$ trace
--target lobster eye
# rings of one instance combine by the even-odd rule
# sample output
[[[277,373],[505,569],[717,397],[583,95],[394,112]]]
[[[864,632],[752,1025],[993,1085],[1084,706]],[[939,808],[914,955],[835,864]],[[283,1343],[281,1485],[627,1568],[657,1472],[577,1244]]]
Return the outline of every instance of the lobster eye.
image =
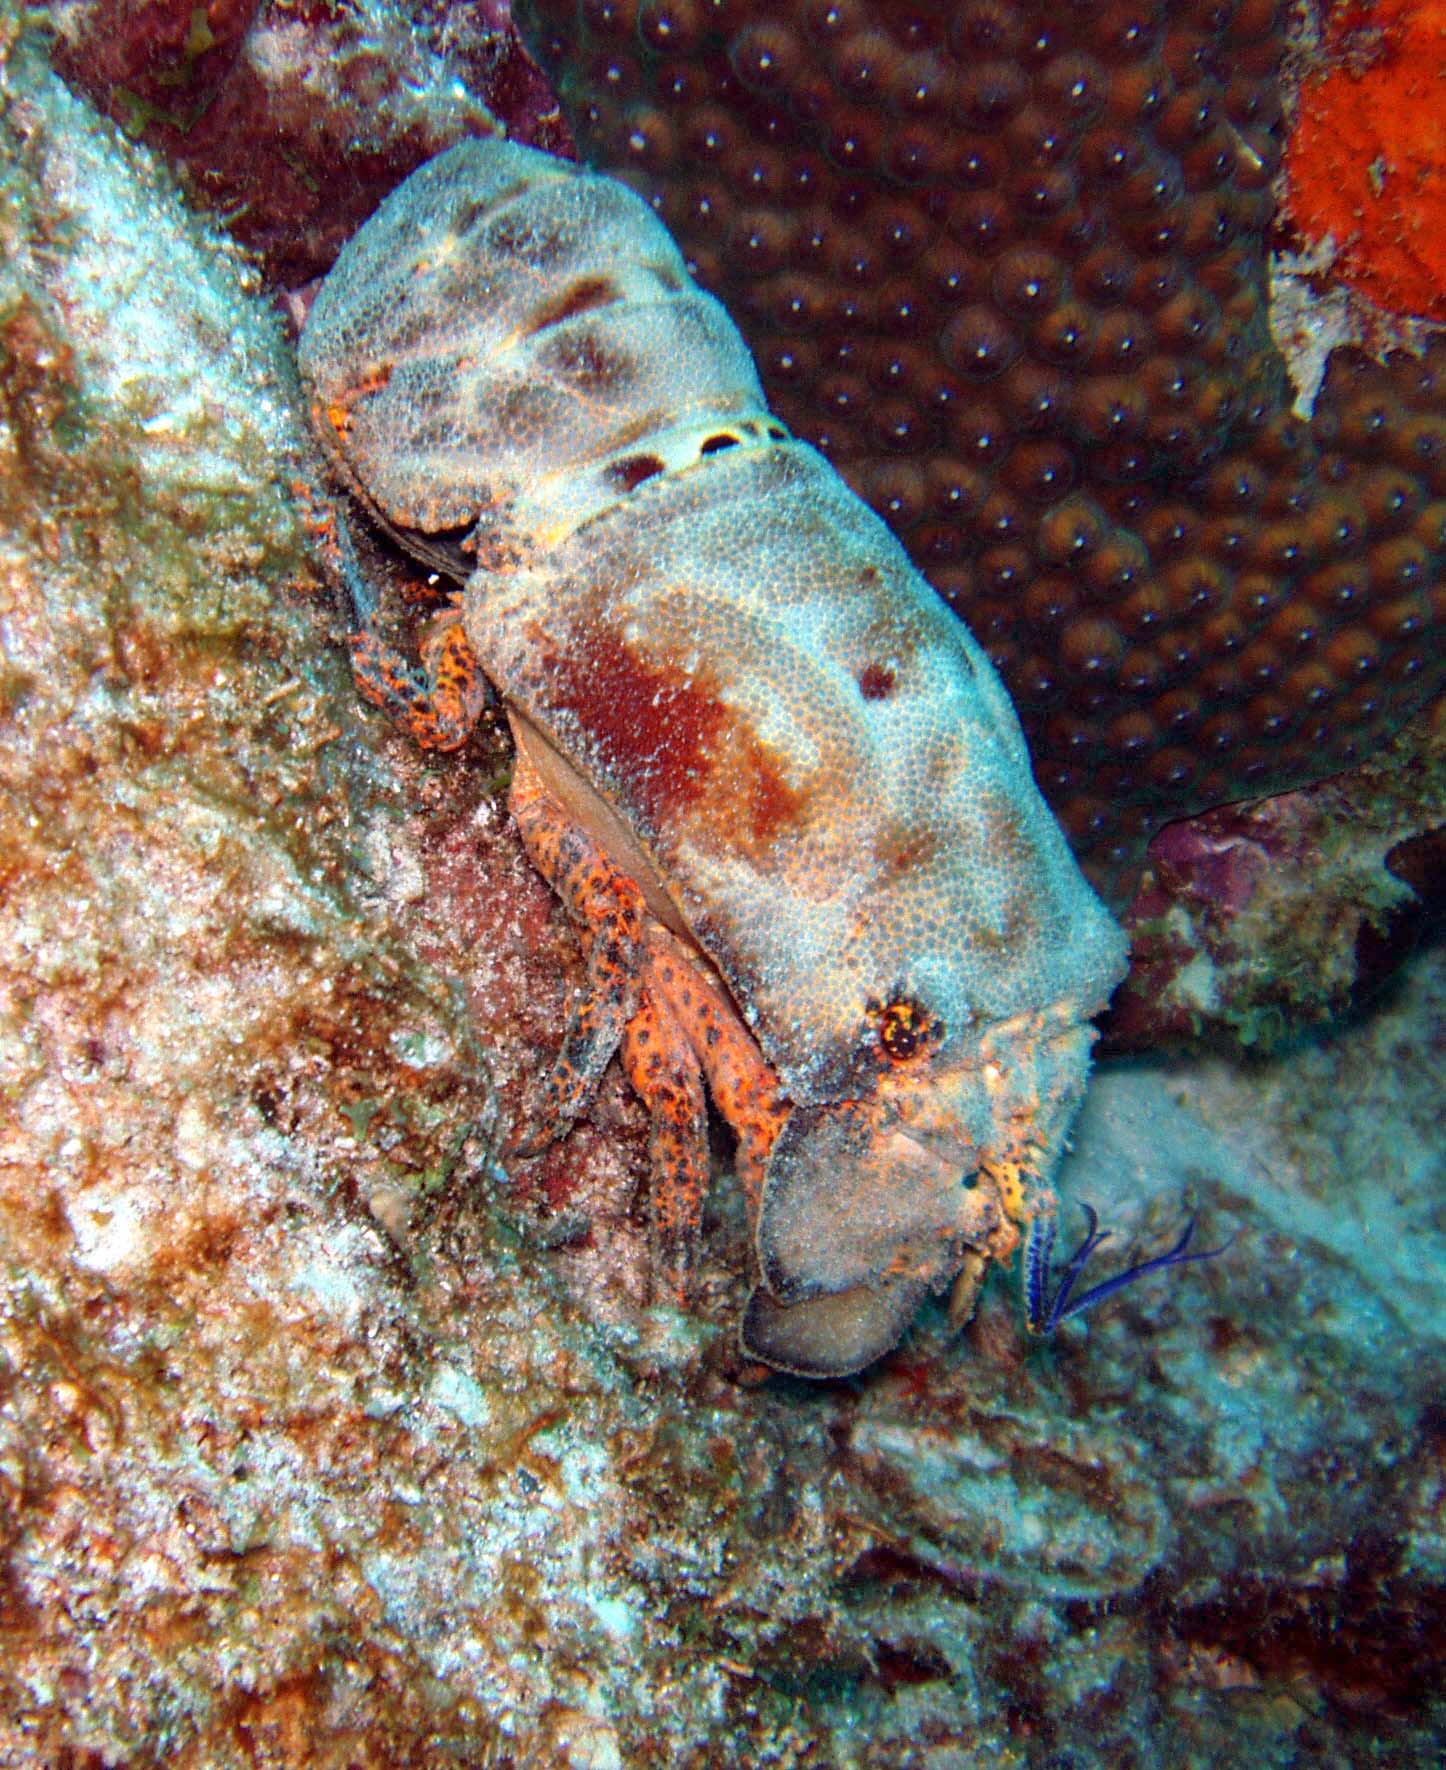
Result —
[[[913,998],[897,997],[882,1007],[872,1010],[879,1043],[886,1055],[895,1063],[904,1063],[936,1047],[943,1037],[943,1025]]]

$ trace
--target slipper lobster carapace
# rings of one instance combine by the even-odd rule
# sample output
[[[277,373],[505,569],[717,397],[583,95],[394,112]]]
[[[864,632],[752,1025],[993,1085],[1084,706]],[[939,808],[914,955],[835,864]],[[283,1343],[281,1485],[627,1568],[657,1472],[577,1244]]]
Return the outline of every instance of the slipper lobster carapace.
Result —
[[[1123,973],[1124,941],[1080,874],[1033,782],[1018,722],[990,663],[880,522],[817,454],[770,416],[747,350],[721,306],[697,287],[662,223],[626,186],[527,148],[469,140],[416,171],[348,244],[315,301],[299,350],[314,426],[336,474],[374,522],[455,586],[408,664],[369,625],[364,585],[354,659],[363,692],[405,716],[424,743],[458,747],[489,693],[501,698],[518,745],[512,806],[531,857],[578,920],[590,981],[519,1147],[536,1148],[568,1128],[615,1051],[653,1116],[652,1218],[662,1273],[685,1291],[707,1174],[705,1089],[736,1134],[758,1265],[741,1332],[745,1350],[774,1367],[816,1377],[857,1371],[896,1343],[925,1294],[1014,1251],[1022,1221],[1048,1205],[1048,1179],[1086,1082],[1091,1018]]]

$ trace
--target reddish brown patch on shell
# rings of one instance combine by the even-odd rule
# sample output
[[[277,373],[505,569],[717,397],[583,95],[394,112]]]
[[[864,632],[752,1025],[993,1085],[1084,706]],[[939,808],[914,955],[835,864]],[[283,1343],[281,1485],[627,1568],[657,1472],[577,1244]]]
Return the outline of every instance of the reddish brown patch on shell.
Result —
[[[797,823],[804,797],[789,786],[765,749],[750,733],[746,739],[744,760],[745,802],[741,809],[746,812],[749,831],[757,847],[767,848],[780,834]]]
[[[606,769],[627,785],[649,824],[656,828],[702,797],[712,766],[711,751],[732,715],[714,694],[672,671],[639,658],[615,632],[593,630],[588,633],[586,646],[571,646],[566,653],[551,652],[546,665],[548,702],[571,713],[597,746]]]
[[[601,339],[591,333],[573,334],[559,334],[557,342],[549,347],[539,359],[541,366],[555,373],[584,396],[622,392],[637,374],[637,364],[625,352],[606,346]]]
[[[610,278],[600,276],[580,277],[569,284],[559,293],[543,303],[529,318],[525,331],[525,336],[533,336],[576,316],[611,304],[620,298],[620,291]]]
[[[650,829],[666,829],[685,816],[711,825],[743,847],[763,851],[799,819],[804,797],[789,784],[770,751],[717,694],[706,677],[685,678],[676,671],[639,656],[617,633],[594,626],[566,654],[550,651],[545,667],[548,705],[571,714],[594,744],[601,770],[622,785]]]
[[[657,455],[646,453],[628,457],[614,463],[607,470],[609,480],[624,492],[631,492],[639,485],[665,471],[665,463]]]
[[[892,880],[905,879],[931,865],[939,858],[940,844],[937,833],[927,828],[893,824],[883,830],[875,849],[876,859]]]
[[[860,672],[858,679],[860,693],[866,701],[879,701],[887,698],[895,686],[895,672],[887,666],[872,662]]]

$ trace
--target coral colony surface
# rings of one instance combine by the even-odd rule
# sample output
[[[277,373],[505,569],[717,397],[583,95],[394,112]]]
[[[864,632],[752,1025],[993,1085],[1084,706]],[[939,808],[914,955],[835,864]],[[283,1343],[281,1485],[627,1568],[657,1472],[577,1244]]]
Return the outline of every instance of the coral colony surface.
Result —
[[[527,21],[567,115],[495,5],[58,2],[49,13],[0,4],[0,1766],[7,1770],[308,1766],[1041,1768],[1434,1764],[1446,1737],[1446,1098],[1441,725],[1439,356],[1423,324],[1441,316],[1440,8],[1423,0],[1285,11],[1258,4],[1031,7],[594,0]],[[344,239],[419,160],[499,125],[523,141],[628,161],[754,339],[788,421],[822,435],[1012,674],[1044,787],[1097,870],[1112,874],[1158,820],[1272,780],[1294,789],[1162,831],[1129,921],[1135,962],[1083,1109],[1062,1169],[1053,1289],[1093,1210],[1111,1235],[1076,1290],[1171,1248],[1191,1218],[1201,1263],[1151,1274],[1045,1338],[1028,1335],[1010,1272],[988,1278],[967,1320],[932,1298],[897,1351],[847,1383],[770,1378],[737,1349],[751,1252],[723,1138],[688,1307],[651,1295],[645,1114],[614,1068],[572,1134],[529,1161],[505,1153],[584,976],[575,934],[507,820],[508,739],[490,718],[456,758],[430,758],[357,701],[344,645],[352,616],[323,580],[324,489],[300,410],[289,329]],[[1281,253],[1272,290],[1292,387],[1267,331],[1266,247]],[[1230,1039],[1190,1058],[1149,1047],[1202,1028]]]
[[[522,0],[523,32],[554,79],[583,153],[619,170],[651,197],[745,331],[780,416],[822,449],[899,532],[932,582],[987,646],[1016,700],[1044,792],[1097,877],[1115,884],[1153,826],[1207,805],[1317,778],[1364,758],[1446,672],[1446,345],[1386,357],[1341,351],[1303,403],[1270,327],[1267,251],[1285,136],[1279,80],[1289,8],[1264,0],[1022,0],[903,5],[876,0]],[[1397,110],[1349,184],[1331,178],[1331,160],[1348,150],[1338,102],[1307,81],[1291,158],[1303,227],[1368,257],[1375,228],[1419,274],[1389,283],[1419,313],[1441,302],[1440,192],[1413,199],[1441,142],[1439,7],[1422,5],[1413,38],[1390,6],[1359,107]],[[1392,207],[1355,228],[1352,204],[1372,165]],[[1329,180],[1334,208],[1307,197]],[[1318,83],[1350,87],[1350,69]]]

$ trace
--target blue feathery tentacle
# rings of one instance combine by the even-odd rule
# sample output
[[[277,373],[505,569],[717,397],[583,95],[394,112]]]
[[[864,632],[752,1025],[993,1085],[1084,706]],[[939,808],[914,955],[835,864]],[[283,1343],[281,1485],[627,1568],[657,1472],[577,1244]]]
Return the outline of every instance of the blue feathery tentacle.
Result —
[[[1112,1232],[1098,1230],[1098,1215],[1090,1205],[1082,1204],[1087,1220],[1086,1236],[1068,1260],[1049,1306],[1046,1331],[1050,1331],[1069,1315],[1078,1311],[1082,1305],[1079,1301],[1071,1308],[1067,1307],[1076,1282],[1098,1247],[1111,1238]]]
[[[1098,1215],[1089,1204],[1081,1204],[1087,1220],[1087,1235],[1069,1258],[1054,1289],[1050,1290],[1050,1271],[1055,1230],[1052,1215],[1044,1212],[1031,1222],[1024,1257],[1026,1317],[1030,1331],[1043,1336],[1051,1333],[1064,1321],[1086,1311],[1104,1299],[1149,1273],[1212,1259],[1223,1253],[1230,1243],[1208,1250],[1188,1251],[1197,1220],[1192,1214],[1176,1243],[1169,1250],[1127,1268],[1075,1295],[1073,1289],[1094,1252],[1111,1236],[1111,1232],[1098,1230]]]
[[[1054,1212],[1039,1212],[1030,1220],[1024,1249],[1022,1273],[1027,1323],[1031,1332],[1041,1334],[1047,1331],[1044,1325],[1049,1303],[1048,1288],[1056,1230]]]

